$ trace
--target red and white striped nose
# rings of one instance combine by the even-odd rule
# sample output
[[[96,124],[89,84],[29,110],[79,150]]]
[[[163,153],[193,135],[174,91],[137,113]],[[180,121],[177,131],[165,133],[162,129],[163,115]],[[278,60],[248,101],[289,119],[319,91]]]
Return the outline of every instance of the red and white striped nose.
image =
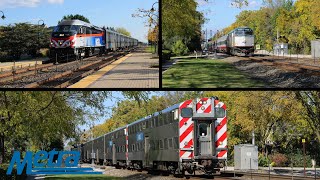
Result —
[[[199,113],[211,113],[212,111],[212,103],[210,98],[203,98],[199,100],[198,101],[196,107],[196,112]]]

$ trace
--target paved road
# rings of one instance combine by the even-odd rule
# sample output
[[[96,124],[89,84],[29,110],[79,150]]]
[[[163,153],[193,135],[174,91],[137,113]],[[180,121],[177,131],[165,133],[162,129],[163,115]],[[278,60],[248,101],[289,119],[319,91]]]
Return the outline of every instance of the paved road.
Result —
[[[120,59],[109,66],[102,69],[96,73],[82,80],[69,88],[159,88],[159,68],[151,68],[150,66],[154,64],[159,64],[159,59],[152,59],[152,54],[148,53],[134,53]]]

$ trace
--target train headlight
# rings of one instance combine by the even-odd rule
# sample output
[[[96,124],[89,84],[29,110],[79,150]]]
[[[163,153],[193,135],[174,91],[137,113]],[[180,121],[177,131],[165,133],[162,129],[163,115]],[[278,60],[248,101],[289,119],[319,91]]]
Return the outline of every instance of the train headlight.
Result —
[[[203,107],[202,105],[201,110],[203,110],[204,112],[205,108],[204,105]]]
[[[206,105],[207,103],[207,101],[203,101],[203,105]]]
[[[198,102],[202,105],[203,103],[203,101]]]
[[[223,142],[221,141],[220,140],[219,145],[223,145]]]
[[[186,147],[188,144],[187,140],[184,144]]]

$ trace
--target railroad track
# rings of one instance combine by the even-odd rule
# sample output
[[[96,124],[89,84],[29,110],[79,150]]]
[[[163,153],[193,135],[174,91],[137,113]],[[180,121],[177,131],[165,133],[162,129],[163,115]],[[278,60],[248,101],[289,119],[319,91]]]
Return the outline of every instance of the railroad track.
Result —
[[[244,60],[248,60],[261,63],[262,64],[268,66],[273,66],[284,70],[298,73],[302,73],[304,74],[320,76],[320,66],[303,63],[303,61],[299,62],[293,62],[288,59],[289,58],[281,59],[274,59],[277,57],[271,57],[265,56],[267,57],[242,57],[239,59]]]
[[[153,179],[153,177],[159,177],[154,179],[169,180],[177,180],[182,178],[194,180],[202,179],[204,180],[209,179],[226,180],[230,179],[253,180],[269,180],[269,176],[271,180],[281,180],[292,179],[292,175],[282,175],[263,173],[246,172],[242,172],[222,171],[220,173],[212,175],[207,175],[199,174],[197,171],[196,175],[191,175],[187,173],[184,177],[178,175],[174,176],[174,175],[163,171],[133,170],[124,169],[120,168],[118,169],[112,166],[109,166],[95,165],[96,168],[105,169],[107,174],[111,176],[119,177],[123,177],[125,180],[127,176],[130,177],[139,177],[139,179]],[[314,177],[308,176],[309,177],[297,176],[293,176],[293,180],[314,180]],[[88,164],[87,164],[87,166],[92,166]],[[319,176],[318,179],[320,179]]]
[[[111,53],[106,56],[102,57],[95,56],[81,60],[55,65],[51,63],[23,69],[19,70],[19,71],[0,74],[0,87],[9,88],[65,88],[77,82],[83,78],[108,65],[116,60],[120,57],[126,55],[127,53],[124,52],[120,53]]]

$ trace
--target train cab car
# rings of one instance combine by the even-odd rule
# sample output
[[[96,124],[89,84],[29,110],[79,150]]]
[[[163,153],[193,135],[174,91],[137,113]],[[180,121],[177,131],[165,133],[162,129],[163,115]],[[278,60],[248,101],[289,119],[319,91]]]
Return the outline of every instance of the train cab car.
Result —
[[[218,171],[224,166],[227,159],[227,128],[226,105],[216,97],[210,98],[201,98],[189,100],[183,102],[172,106],[129,124],[96,139],[86,143],[82,152],[83,161],[87,162],[95,158],[97,163],[103,162],[108,165],[113,165],[119,168],[124,168],[140,170],[144,169],[155,170],[159,170],[175,174],[183,175],[187,172],[192,175],[196,171],[208,174],[212,174]]]
[[[243,28],[237,28],[228,34],[228,41],[227,41],[229,49],[230,54],[235,55],[244,55],[246,56],[253,55],[254,51],[254,40],[255,42],[253,31],[251,28],[245,27],[241,27]]]
[[[60,23],[54,29],[52,33],[51,41],[50,46],[50,51],[51,59],[63,59],[70,56],[83,57],[88,57],[94,54],[103,53],[105,45],[104,31],[100,28],[79,20],[65,20]]]
[[[217,52],[223,53],[227,53],[227,37],[229,36],[225,35],[227,36],[223,36],[217,40]]]

